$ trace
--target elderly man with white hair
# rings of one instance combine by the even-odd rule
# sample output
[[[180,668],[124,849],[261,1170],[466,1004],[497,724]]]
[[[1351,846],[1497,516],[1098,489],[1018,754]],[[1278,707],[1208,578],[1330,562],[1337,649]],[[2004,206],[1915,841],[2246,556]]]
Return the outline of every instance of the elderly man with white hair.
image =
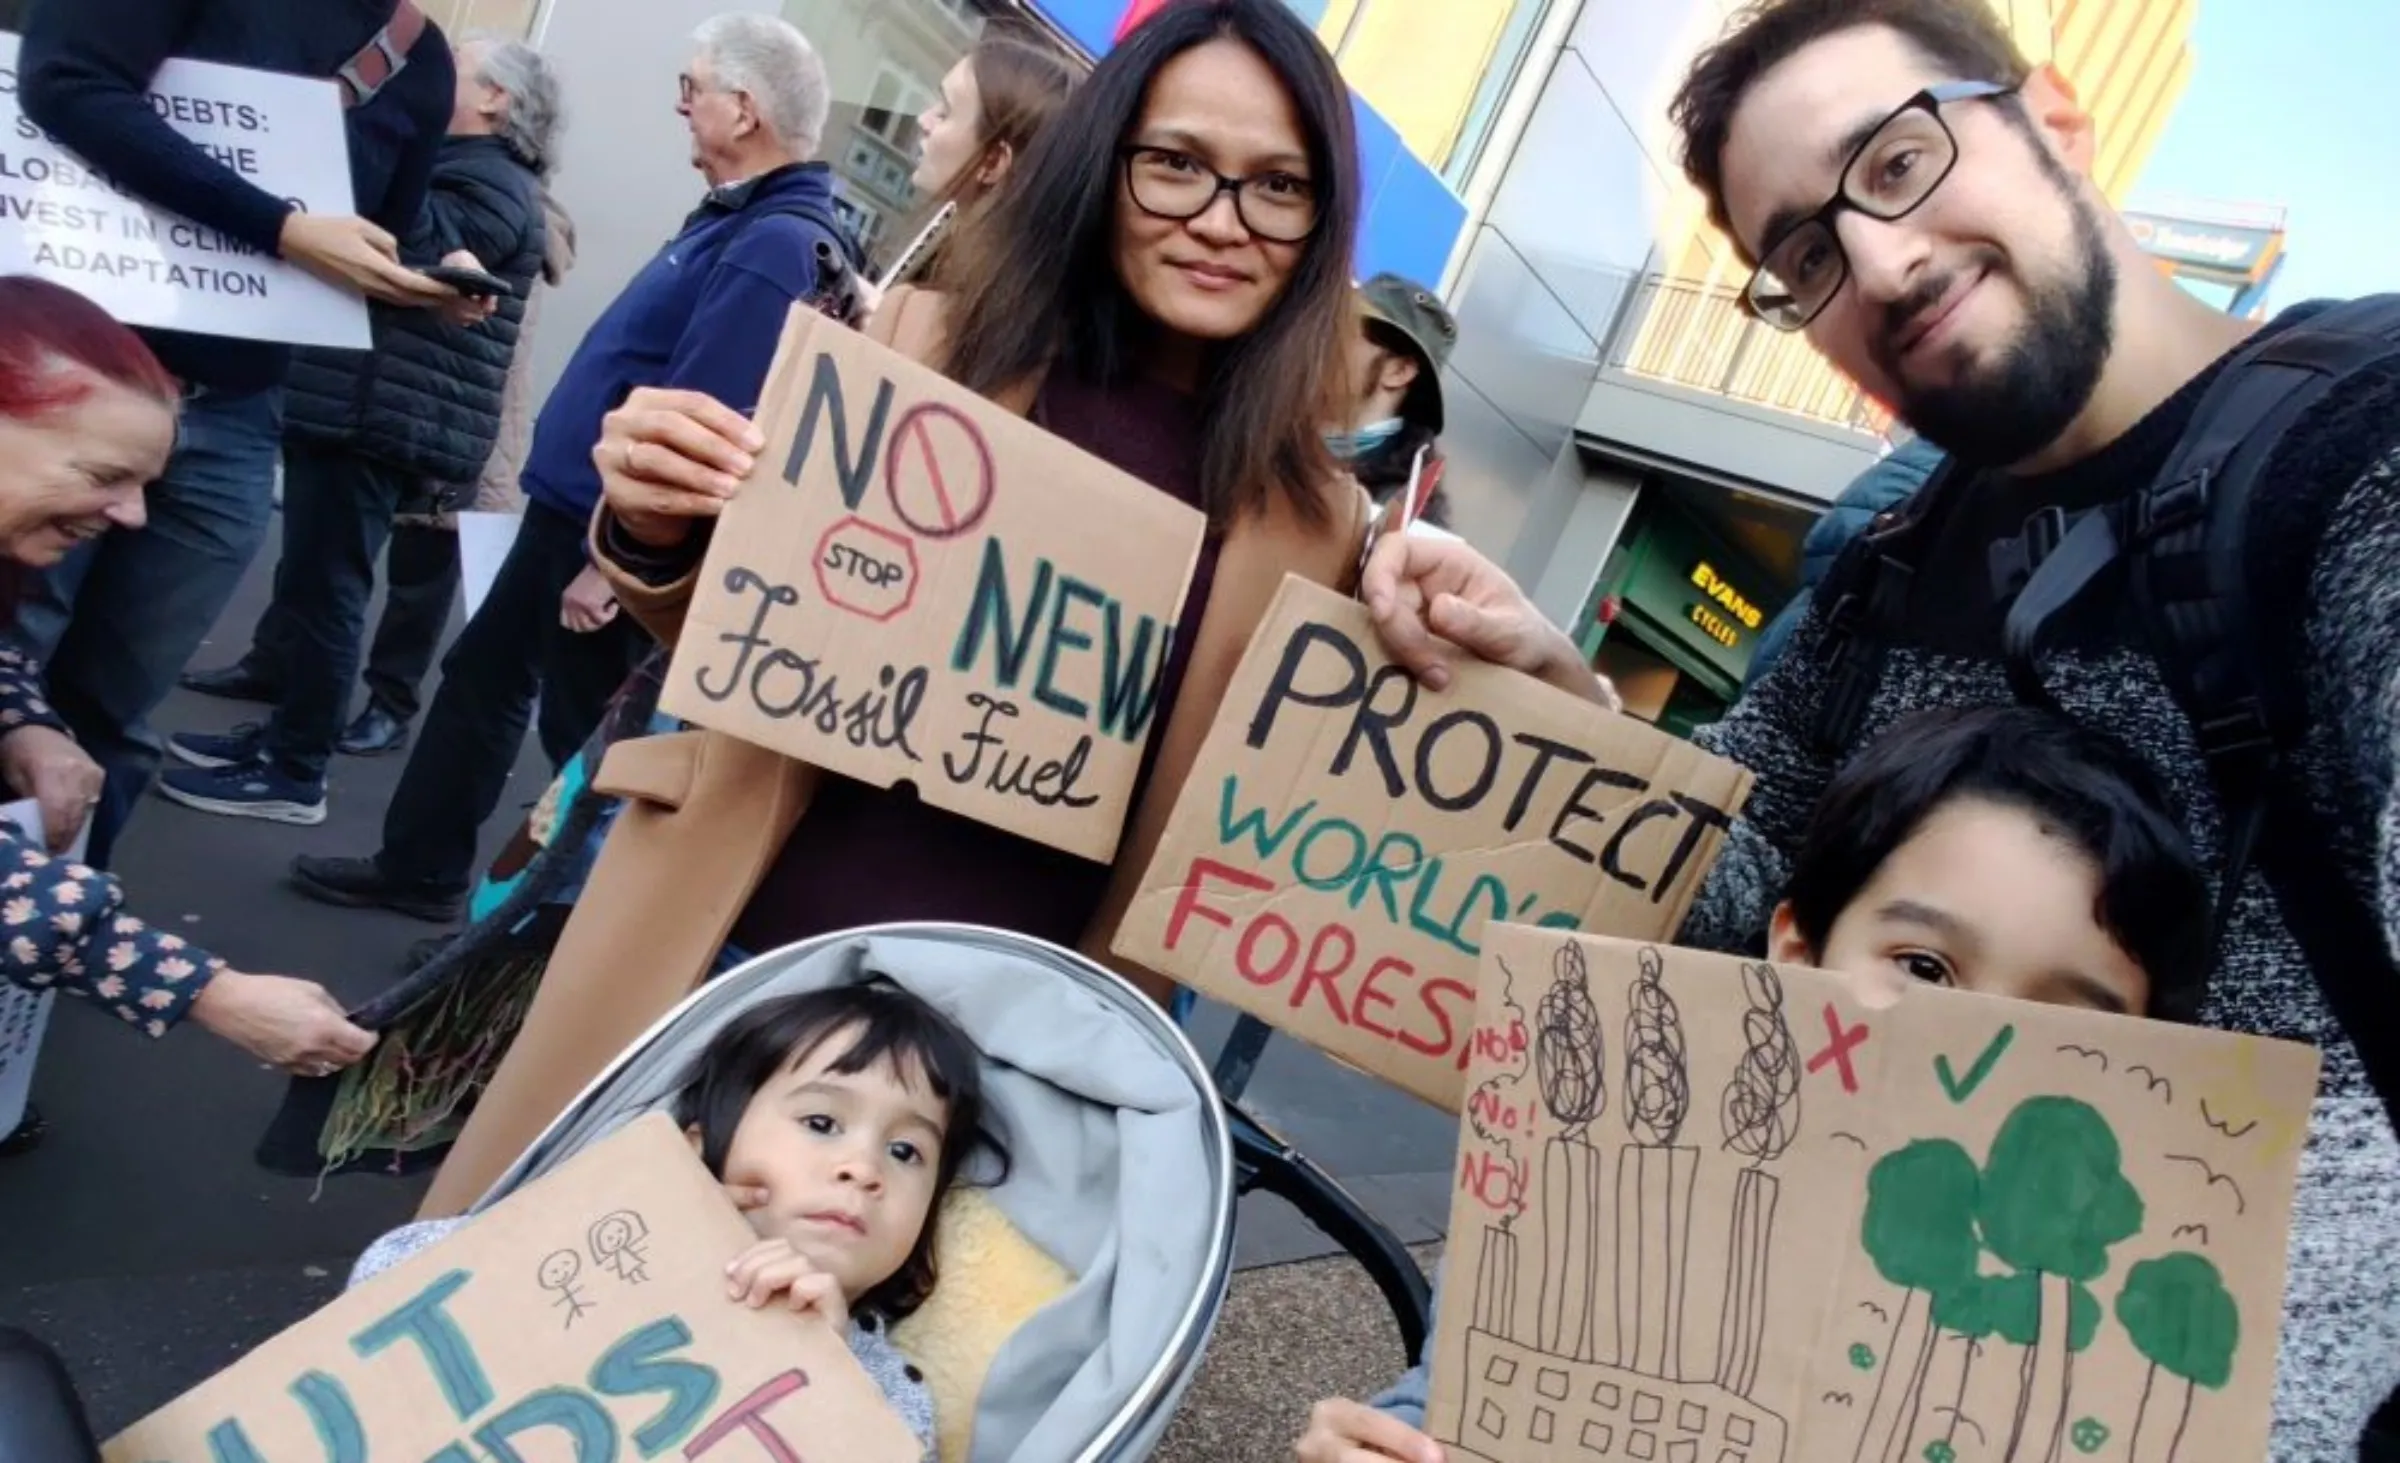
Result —
[[[590,734],[645,644],[587,565],[586,536],[601,486],[591,455],[604,416],[637,387],[684,388],[753,411],[791,305],[815,294],[818,243],[849,251],[833,210],[834,179],[815,155],[830,105],[823,62],[799,31],[775,17],[741,14],[716,17],[698,28],[677,105],[691,132],[694,163],[711,188],[676,236],[637,275],[588,332],[540,413],[522,479],[528,505],[518,533],[485,600],[445,660],[441,685],[386,814],[381,849],[371,857],[300,857],[292,881],[302,893],[329,903],[384,908],[439,923],[457,915],[472,877],[478,829],[497,807],[538,695],[541,744],[553,765],[563,764]]]

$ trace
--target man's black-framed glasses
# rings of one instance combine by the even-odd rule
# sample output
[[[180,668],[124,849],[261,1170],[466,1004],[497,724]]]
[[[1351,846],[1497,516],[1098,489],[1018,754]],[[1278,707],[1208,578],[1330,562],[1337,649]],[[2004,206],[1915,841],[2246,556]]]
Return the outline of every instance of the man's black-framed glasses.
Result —
[[[1845,209],[1887,222],[1904,218],[1926,202],[1957,165],[1958,142],[1940,112],[1946,103],[2011,95],[2017,87],[1998,83],[1964,81],[1934,85],[1916,94],[1876,125],[1850,152],[1834,196],[1811,215],[1785,227],[1768,246],[1744,290],[1743,303],[1750,312],[1776,330],[1801,331],[1825,309],[1849,277],[1849,264],[1835,225]]]
[[[1133,202],[1145,212],[1163,219],[1186,221],[1207,211],[1221,194],[1232,193],[1240,220],[1249,233],[1278,243],[1299,243],[1313,234],[1321,214],[1312,181],[1285,171],[1273,171],[1237,178],[1220,174],[1187,153],[1164,147],[1130,146],[1121,150],[1128,189]]]

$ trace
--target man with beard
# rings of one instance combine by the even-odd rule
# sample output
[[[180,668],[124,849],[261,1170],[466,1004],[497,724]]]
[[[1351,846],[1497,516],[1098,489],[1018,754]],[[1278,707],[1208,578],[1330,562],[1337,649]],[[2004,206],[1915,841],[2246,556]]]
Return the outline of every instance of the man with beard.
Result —
[[[1745,292],[1752,313],[1811,342],[1955,463],[1832,572],[1773,670],[1701,743],[1752,768],[1758,784],[1683,934],[1688,943],[1755,950],[1786,883],[1790,855],[1846,744],[1823,729],[1847,721],[1849,745],[1861,745],[1913,710],[2014,701],[2001,635],[2017,583],[1994,568],[2037,516],[2055,525],[2141,494],[2192,429],[2203,394],[2254,332],[2293,328],[2227,319],[2156,273],[2090,180],[2094,130],[2064,78],[2029,67],[1979,0],[1765,0],[1695,62],[1673,105],[1687,173],[1755,272]],[[2388,359],[2349,377],[2287,428],[2253,487],[2242,554],[2258,656],[2305,681],[2308,728],[2289,761],[2293,804],[2304,811],[2343,910],[2400,945],[2400,813],[2393,768],[2400,717],[2400,415],[2400,364]],[[2206,1023],[2317,1044],[2326,1058],[2294,1223],[2272,1455],[2280,1463],[2400,1458],[2392,1405],[2376,1408],[2400,1378],[2400,1289],[2388,1257],[2400,1243],[2400,1150],[2371,1072],[2391,1073],[2400,1020],[2335,1018],[2325,991],[2354,992],[2358,970],[2311,969],[2291,931],[2316,917],[2281,900],[2252,860],[2202,1002]],[[2061,709],[2139,749],[2166,781],[2215,880],[2224,878],[2226,809],[2122,579],[2054,622],[2037,670]],[[1877,646],[1869,674],[1849,652],[1864,636]],[[2366,999],[2388,1015],[2394,993],[2377,980]],[[2354,950],[2370,972],[2382,951]],[[2322,920],[2302,936],[2327,944]]]

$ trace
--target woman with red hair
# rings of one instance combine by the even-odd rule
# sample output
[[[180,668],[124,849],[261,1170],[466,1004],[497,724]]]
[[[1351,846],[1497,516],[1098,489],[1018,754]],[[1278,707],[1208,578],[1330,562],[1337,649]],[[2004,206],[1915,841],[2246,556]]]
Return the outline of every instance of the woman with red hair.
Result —
[[[51,853],[69,846],[99,799],[103,775],[44,697],[39,666],[0,646],[0,780],[40,805],[48,849],[37,847],[0,819],[0,978],[27,989],[60,989],[96,1002],[150,1036],[160,1036],[187,1017],[268,1062],[297,1073],[323,1075],[359,1059],[375,1039],[349,1022],[333,997],[315,982],[235,971],[218,959],[121,912],[122,894],[113,878]],[[145,522],[144,489],[161,471],[175,443],[179,387],[135,334],[78,294],[35,278],[0,276],[0,625],[13,614],[22,573],[51,566],[81,543],[114,529],[139,530]]]

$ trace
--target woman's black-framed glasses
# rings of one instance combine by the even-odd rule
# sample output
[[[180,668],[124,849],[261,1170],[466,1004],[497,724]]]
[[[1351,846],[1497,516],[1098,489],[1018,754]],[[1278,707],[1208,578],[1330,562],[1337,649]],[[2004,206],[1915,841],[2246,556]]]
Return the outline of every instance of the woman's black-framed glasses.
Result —
[[[1742,295],[1746,309],[1773,328],[1787,332],[1802,330],[1825,309],[1849,277],[1849,264],[1835,226],[1841,212],[1851,210],[1888,223],[1903,218],[1925,204],[1957,165],[1959,143],[1940,113],[1946,103],[2011,95],[2016,86],[1985,82],[1952,82],[1925,88],[1881,120],[1850,152],[1834,196],[1812,214],[1783,228],[1764,252]]]
[[[1312,235],[1321,215],[1313,182],[1290,172],[1272,171],[1239,178],[1222,175],[1187,153],[1164,147],[1130,146],[1121,150],[1128,189],[1134,203],[1151,216],[1178,221],[1194,219],[1209,209],[1220,195],[1231,192],[1241,224],[1251,233],[1272,242],[1299,243]]]

